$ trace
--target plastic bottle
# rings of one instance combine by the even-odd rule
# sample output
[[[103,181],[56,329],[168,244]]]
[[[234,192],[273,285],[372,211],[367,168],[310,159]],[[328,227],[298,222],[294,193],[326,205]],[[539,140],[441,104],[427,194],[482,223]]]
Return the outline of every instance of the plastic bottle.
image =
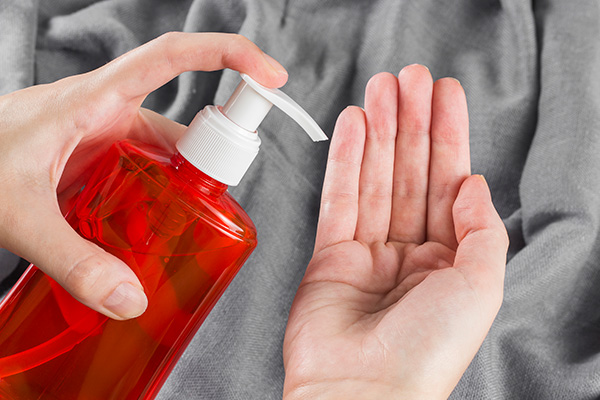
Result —
[[[126,321],[111,320],[79,303],[54,281],[34,266],[30,267],[0,305],[0,399],[84,399],[121,400],[154,398],[187,345],[227,286],[256,246],[256,230],[249,217],[227,191],[227,185],[237,185],[258,152],[260,140],[255,131],[274,104],[296,120],[315,141],[328,139],[307,113],[281,91],[263,87],[244,74],[243,80],[223,108],[208,106],[198,114],[176,146],[178,151],[175,155],[147,145],[124,141],[114,144],[78,197],[66,218],[81,235],[126,262],[142,282],[149,302],[146,312],[138,318]]]

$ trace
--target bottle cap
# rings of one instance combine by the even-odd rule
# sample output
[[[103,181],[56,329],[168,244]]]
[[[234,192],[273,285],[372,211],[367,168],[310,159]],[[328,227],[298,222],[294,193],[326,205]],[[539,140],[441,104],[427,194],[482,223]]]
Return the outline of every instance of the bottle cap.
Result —
[[[297,122],[314,141],[320,141],[328,139],[315,121],[294,101],[282,91],[264,87],[245,74],[241,74],[242,80],[232,95],[223,107],[208,106],[198,113],[182,137],[176,144],[176,148],[185,159],[204,173],[225,184],[232,186],[237,185],[258,153],[261,141],[256,131],[274,104]]]

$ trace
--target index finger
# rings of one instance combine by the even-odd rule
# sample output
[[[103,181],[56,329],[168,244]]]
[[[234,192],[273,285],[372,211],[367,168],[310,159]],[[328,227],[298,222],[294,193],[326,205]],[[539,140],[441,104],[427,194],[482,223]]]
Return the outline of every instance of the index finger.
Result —
[[[345,109],[339,116],[335,126],[328,158],[325,176],[315,243],[315,253],[325,248],[347,240],[352,240],[355,236],[359,204],[359,181],[365,144],[366,130],[365,112],[357,107],[352,106]]]
[[[103,76],[101,84],[119,88],[118,92],[127,99],[144,96],[157,89],[185,71],[212,71],[228,68],[247,74],[265,86],[273,88],[283,86],[287,80],[287,72],[278,62],[261,51],[253,42],[238,34],[169,32],[119,57],[96,71]]]

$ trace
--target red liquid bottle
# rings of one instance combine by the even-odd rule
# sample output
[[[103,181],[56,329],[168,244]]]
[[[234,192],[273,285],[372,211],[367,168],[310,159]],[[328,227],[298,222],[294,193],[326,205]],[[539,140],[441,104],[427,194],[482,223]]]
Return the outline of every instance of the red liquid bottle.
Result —
[[[148,298],[148,308],[142,316],[126,321],[112,320],[82,305],[50,278],[34,266],[30,267],[0,305],[0,399],[120,400],[153,399],[189,342],[221,295],[256,246],[256,230],[250,218],[227,191],[227,186],[237,184],[258,152],[260,141],[255,131],[274,103],[298,121],[314,140],[325,140],[326,136],[303,110],[280,91],[264,88],[243,74],[243,80],[223,109],[209,106],[199,113],[177,145],[178,152],[174,155],[147,145],[126,141],[113,145],[79,195],[66,219],[78,233],[127,263],[137,275]]]

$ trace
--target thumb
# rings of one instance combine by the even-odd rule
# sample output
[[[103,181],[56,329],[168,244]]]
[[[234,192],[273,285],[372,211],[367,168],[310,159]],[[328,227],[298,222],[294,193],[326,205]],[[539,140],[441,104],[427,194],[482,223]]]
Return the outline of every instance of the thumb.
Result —
[[[10,234],[2,232],[1,237],[7,239],[3,246],[31,262],[52,278],[76,299],[87,306],[111,318],[122,320],[137,317],[145,311],[148,302],[138,278],[126,264],[80,236],[72,229],[58,210],[49,210],[37,205],[43,203],[37,198],[33,201],[28,199],[35,196],[28,195],[18,207],[7,208],[14,211],[10,220],[14,223],[0,224],[3,229],[10,229]],[[49,201],[42,204],[53,204]]]
[[[505,227],[493,205],[489,189],[485,180],[482,175],[472,175],[463,182],[453,207],[453,215],[456,235],[458,246],[454,264],[456,269],[460,270],[472,289],[476,292],[484,317],[490,319],[490,326],[502,303],[506,256],[509,242]]]

